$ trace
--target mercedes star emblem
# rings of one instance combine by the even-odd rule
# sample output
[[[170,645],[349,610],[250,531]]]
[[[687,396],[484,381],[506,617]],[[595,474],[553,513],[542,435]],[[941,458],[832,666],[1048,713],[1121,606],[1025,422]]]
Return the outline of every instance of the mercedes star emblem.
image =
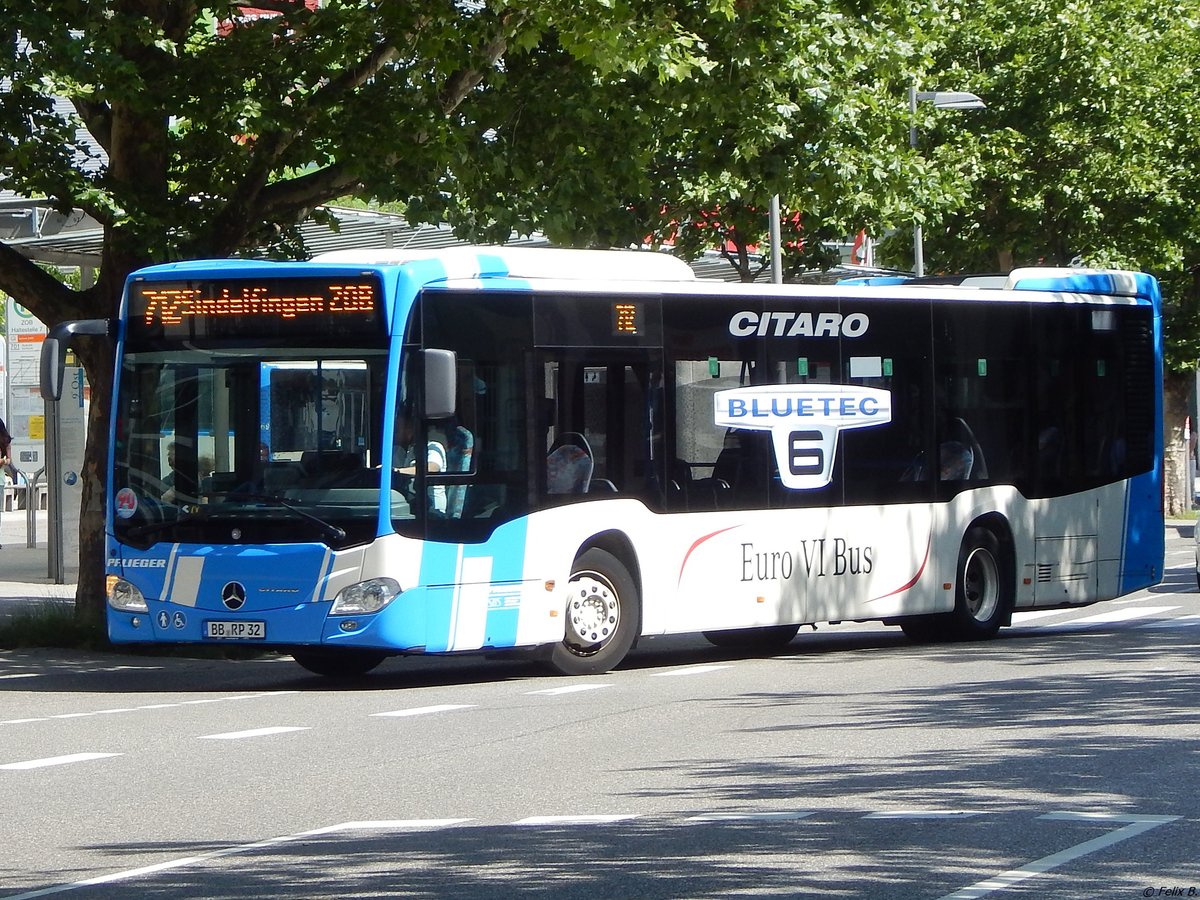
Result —
[[[226,583],[222,590],[222,600],[225,606],[231,610],[238,610],[243,606],[246,600],[246,591],[244,587],[241,583],[234,581]]]

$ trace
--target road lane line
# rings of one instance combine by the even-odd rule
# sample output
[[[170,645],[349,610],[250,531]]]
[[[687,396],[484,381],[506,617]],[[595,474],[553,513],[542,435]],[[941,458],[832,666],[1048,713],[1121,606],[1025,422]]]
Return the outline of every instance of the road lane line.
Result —
[[[699,665],[667,671],[651,673],[650,677],[665,677],[697,675],[724,669],[732,668],[732,665],[720,664],[711,664],[709,665]]]
[[[1035,620],[1060,615],[1069,614],[1075,611],[1073,608],[1056,608],[1058,609],[1023,611],[1015,611],[1012,615],[1012,623],[1013,627]]]
[[[803,819],[814,815],[816,811],[808,810],[802,811],[769,811],[750,813],[713,813],[696,815],[684,819],[684,823],[705,824],[714,824],[726,822],[738,823],[745,822],[790,821]]]
[[[1037,817],[1049,821],[1126,823],[1123,827],[1040,859],[969,886],[944,896],[941,900],[973,900],[1049,871],[1078,858],[1097,852],[1122,841],[1132,838],[1161,825],[1178,820],[1179,816],[1154,816],[1067,812],[1056,812]]]
[[[195,705],[252,699],[256,699],[296,694],[300,691],[278,691],[229,696],[182,701],[179,705]]]
[[[1188,615],[1171,619],[1148,623],[1137,626],[1138,630],[1170,629],[1174,629],[1192,627],[1200,624],[1200,615]]]
[[[475,708],[475,705],[459,704],[445,704],[431,706],[390,711],[370,714],[371,717],[403,717],[425,715],[464,709]]]
[[[1148,617],[1170,612],[1180,608],[1177,606],[1156,606],[1152,607],[1129,607],[1118,609],[1095,615],[1063,622],[1057,622],[1044,625],[1034,625],[1030,627],[1043,631],[1069,630],[1079,628],[1094,628],[1112,624],[1117,624],[1136,619]]]
[[[82,718],[119,713],[147,710],[178,708],[189,705],[214,703],[275,697],[300,693],[297,691],[274,691],[267,692],[183,701],[173,703],[151,704],[130,708],[110,708],[85,712],[65,713],[42,717],[0,721],[0,725],[9,725],[43,721]]]
[[[894,810],[892,811],[879,811],[868,814],[863,818],[882,820],[894,819],[905,820],[938,820],[958,818],[965,818],[980,815],[979,811],[961,810]]]
[[[116,753],[79,753],[73,754],[0,765],[0,770],[24,770],[69,764],[119,756],[124,754]]]
[[[15,673],[0,675],[0,679],[18,679],[25,678],[40,677],[43,673],[32,673]]]
[[[566,816],[535,816],[513,822],[512,824],[518,826],[534,826],[539,827],[600,825],[632,820],[638,818],[636,814],[619,815],[588,815]]]
[[[1176,606],[1155,606],[1153,607],[1129,607],[1122,609],[1114,610],[1076,620],[1070,623],[1074,625],[1089,624],[1106,624],[1127,621],[1133,619],[1147,617],[1173,611],[1180,608]]]
[[[446,828],[474,821],[470,818],[446,818],[440,819],[373,820],[347,822],[308,832],[307,835],[332,834],[351,831],[404,831],[420,829],[433,829]]]
[[[528,695],[561,695],[600,689],[611,687],[611,684],[580,684],[562,687],[525,692]]]
[[[285,726],[275,726],[248,730],[200,736],[199,739],[222,740],[239,740],[291,732],[310,730],[309,727]]]
[[[373,827],[382,823],[358,823],[350,822],[271,838],[246,844],[238,845],[113,873],[71,883],[57,885],[3,898],[3,900],[28,900],[76,890],[83,888],[132,880],[142,876],[178,869],[212,860],[274,847],[282,844],[310,839],[348,830],[354,830],[359,826]],[[443,827],[440,823],[454,824],[471,820],[447,820],[408,820],[413,828],[432,828]],[[392,830],[400,830],[400,822],[388,823]]]

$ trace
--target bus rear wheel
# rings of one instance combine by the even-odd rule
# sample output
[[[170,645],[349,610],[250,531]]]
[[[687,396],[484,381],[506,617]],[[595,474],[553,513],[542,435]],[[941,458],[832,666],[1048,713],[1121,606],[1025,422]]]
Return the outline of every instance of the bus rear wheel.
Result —
[[[993,531],[980,525],[968,530],[961,545],[957,569],[955,606],[949,621],[952,637],[961,640],[972,640],[989,638],[995,635],[1004,621],[1011,603],[1012,585],[1005,573],[1004,558],[1000,542]]]
[[[296,648],[291,651],[294,660],[305,669],[319,675],[335,678],[349,678],[361,676],[374,669],[386,658],[387,654],[378,652],[337,648],[315,648]]]
[[[625,566],[616,556],[599,548],[589,548],[576,560],[568,587],[564,639],[552,648],[549,662],[552,668],[564,675],[599,674],[610,670],[622,660],[632,645],[640,622],[640,600],[636,584]]]
[[[751,652],[768,652],[780,650],[788,645],[798,633],[800,626],[796,625],[767,626],[703,632],[704,638],[716,647]]]

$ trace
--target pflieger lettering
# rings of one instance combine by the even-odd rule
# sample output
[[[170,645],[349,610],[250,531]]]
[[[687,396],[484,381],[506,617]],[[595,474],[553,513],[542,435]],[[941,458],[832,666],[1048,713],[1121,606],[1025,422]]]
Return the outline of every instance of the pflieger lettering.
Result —
[[[167,563],[166,559],[134,559],[108,558],[107,565],[111,567],[140,568],[165,568]]]

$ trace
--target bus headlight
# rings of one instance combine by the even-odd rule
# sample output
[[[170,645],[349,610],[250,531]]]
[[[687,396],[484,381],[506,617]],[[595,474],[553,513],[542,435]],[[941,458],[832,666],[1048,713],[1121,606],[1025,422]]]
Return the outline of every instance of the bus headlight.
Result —
[[[107,581],[109,605],[118,610],[130,612],[148,612],[148,607],[144,596],[138,588],[129,582],[115,576],[108,576]]]
[[[385,577],[370,579],[350,586],[337,593],[329,615],[357,615],[377,612],[393,601],[401,592],[400,586],[394,579]]]

